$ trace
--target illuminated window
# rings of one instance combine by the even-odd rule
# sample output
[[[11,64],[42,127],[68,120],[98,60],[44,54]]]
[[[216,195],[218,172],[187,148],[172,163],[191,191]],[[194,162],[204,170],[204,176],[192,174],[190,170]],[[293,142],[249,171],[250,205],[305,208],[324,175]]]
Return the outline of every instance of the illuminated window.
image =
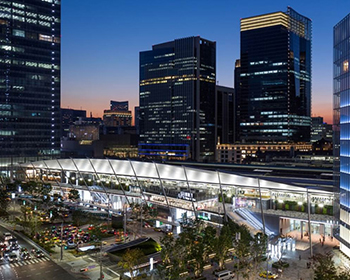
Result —
[[[16,36],[21,37],[25,37],[25,31],[16,29],[13,29],[13,35]]]
[[[349,64],[348,60],[345,60],[343,63],[343,70],[344,72],[348,72],[349,68]]]
[[[51,36],[47,35],[39,34],[39,40],[51,42],[52,40]]]

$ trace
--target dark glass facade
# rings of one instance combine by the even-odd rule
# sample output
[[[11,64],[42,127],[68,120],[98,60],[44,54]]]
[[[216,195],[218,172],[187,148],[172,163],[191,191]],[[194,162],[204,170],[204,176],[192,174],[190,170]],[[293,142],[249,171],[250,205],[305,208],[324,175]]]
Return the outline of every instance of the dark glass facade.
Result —
[[[338,204],[340,207],[338,216],[340,219],[339,234],[338,238],[340,241],[340,250],[348,256],[350,256],[350,173],[350,86],[350,74],[349,70],[350,54],[350,13],[334,27],[334,55],[333,59],[334,63],[333,72],[334,77],[333,100],[334,113],[333,120],[334,124],[333,128],[334,132],[334,185],[335,195],[339,194]]]
[[[241,19],[241,55],[239,71],[239,103],[238,107],[240,119],[240,141],[254,143],[306,142],[310,140],[311,112],[311,20],[288,8],[287,12],[279,12]]]
[[[60,49],[61,29],[60,25],[61,11],[60,0],[20,0],[14,1],[0,0],[0,65],[1,69],[0,76],[0,166],[8,166],[9,164],[58,156],[60,152]]]
[[[226,144],[233,144],[235,141],[235,92],[233,88],[226,87],[217,85],[216,88],[216,135],[217,143]]]
[[[140,132],[139,155],[143,157],[177,159],[190,159],[200,161],[209,161],[214,160],[215,142],[215,91],[216,69],[216,43],[199,37],[189,37],[153,46],[152,50],[140,52],[140,120]],[[172,146],[174,151],[168,151]]]

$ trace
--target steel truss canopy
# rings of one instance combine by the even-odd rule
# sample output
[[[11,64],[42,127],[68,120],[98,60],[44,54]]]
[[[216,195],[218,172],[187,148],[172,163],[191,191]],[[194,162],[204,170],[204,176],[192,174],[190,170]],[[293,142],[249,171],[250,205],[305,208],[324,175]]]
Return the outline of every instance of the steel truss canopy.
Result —
[[[158,163],[109,159],[60,159],[56,160],[52,160],[38,161],[27,164],[21,164],[22,168],[46,170],[48,172],[76,172],[80,174],[94,174],[127,177],[135,178],[135,173],[138,180],[145,180],[150,179],[168,181],[180,181],[197,184],[207,184],[213,187],[234,188],[259,188],[259,184],[262,189],[273,191],[280,191],[296,193],[306,193],[308,188],[308,193],[323,194],[330,195],[332,192],[315,189],[289,184],[282,183],[228,173],[198,169],[186,167],[182,167]]]

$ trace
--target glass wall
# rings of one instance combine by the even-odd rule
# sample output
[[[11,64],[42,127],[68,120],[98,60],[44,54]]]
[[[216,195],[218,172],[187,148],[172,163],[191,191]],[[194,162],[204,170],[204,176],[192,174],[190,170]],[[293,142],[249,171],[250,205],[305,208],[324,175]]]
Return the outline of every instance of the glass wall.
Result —
[[[340,211],[340,240],[341,244],[340,249],[346,254],[350,255],[350,222],[348,218],[350,211],[350,125],[350,75],[349,71],[350,51],[350,13],[334,27],[334,67],[333,71],[334,75],[334,129],[335,133],[334,138],[335,162],[335,192],[339,191]],[[339,169],[341,177],[337,177]]]
[[[139,153],[140,157],[184,160],[190,158],[199,161],[214,160],[215,142],[215,103],[216,59],[216,43],[197,37],[188,37],[152,46],[152,50],[140,52],[140,93],[139,97],[140,107],[140,134]]]
[[[240,142],[269,142],[308,142],[310,138],[311,114],[311,20],[288,8],[286,13],[278,12],[270,14],[247,18],[241,20],[241,53],[239,78],[240,82],[239,88],[240,94],[239,101],[240,129]]]
[[[55,0],[48,1],[36,0],[15,2],[4,0],[0,2],[0,126],[0,168],[20,162],[25,162],[58,156],[60,151],[60,49],[61,27],[60,20],[61,6],[59,1]]]

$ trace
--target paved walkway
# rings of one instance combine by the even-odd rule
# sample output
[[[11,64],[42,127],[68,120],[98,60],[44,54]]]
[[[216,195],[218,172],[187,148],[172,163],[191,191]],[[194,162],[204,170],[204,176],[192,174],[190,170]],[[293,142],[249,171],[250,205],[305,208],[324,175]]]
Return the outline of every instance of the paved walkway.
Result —
[[[302,240],[295,231],[295,233],[291,232],[289,235],[294,237],[296,241],[296,251],[286,251],[286,254],[282,257],[291,265],[284,270],[278,279],[285,280],[311,280],[315,276],[312,268],[307,269],[307,262],[313,262],[309,259],[310,255],[310,248],[308,238],[304,236]],[[319,239],[323,240],[319,234],[312,234],[313,252],[314,255],[319,253],[324,254],[329,252],[333,253],[336,266],[346,266],[350,267],[350,260],[346,257],[337,249],[332,248],[340,243],[334,238],[326,237],[323,246]],[[205,270],[204,275],[209,279],[215,279],[213,274],[215,267],[211,267]],[[274,273],[278,274],[276,270],[272,268],[272,263],[278,261],[277,257],[268,261],[268,269],[273,271]],[[226,265],[227,269],[234,270],[234,265],[236,261],[229,261]],[[260,270],[267,270],[267,262],[262,262]],[[264,278],[260,278],[257,274],[256,277],[250,278],[250,280],[260,280]],[[299,255],[301,258],[299,261]],[[233,279],[237,279],[237,275],[236,277]],[[243,277],[239,278],[243,280]]]

